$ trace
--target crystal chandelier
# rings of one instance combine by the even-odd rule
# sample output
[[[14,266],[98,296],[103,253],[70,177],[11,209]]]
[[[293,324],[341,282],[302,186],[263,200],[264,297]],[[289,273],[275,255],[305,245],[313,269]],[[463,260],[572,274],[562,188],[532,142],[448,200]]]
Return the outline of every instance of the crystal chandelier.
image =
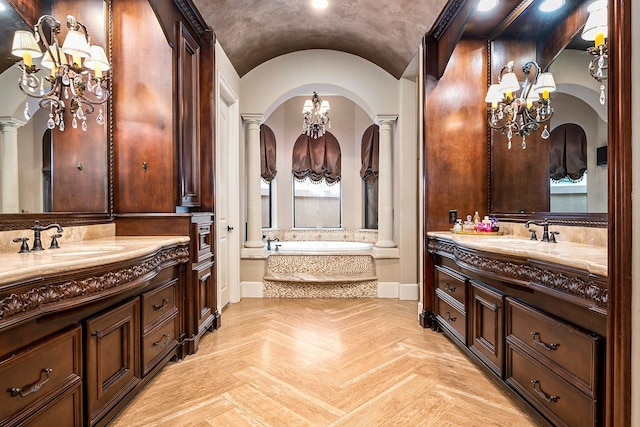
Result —
[[[501,134],[506,135],[508,139],[508,149],[511,149],[512,135],[517,134],[522,137],[522,149],[526,149],[526,137],[539,129],[541,124],[547,123],[553,114],[549,94],[557,89],[553,76],[550,72],[540,73],[540,66],[534,61],[529,61],[522,68],[526,79],[521,85],[513,71],[514,62],[510,61],[500,72],[499,83],[490,85],[486,96],[485,101],[491,104],[488,123],[491,128],[500,130]],[[546,124],[541,135],[543,139],[547,139],[550,135]]]
[[[67,16],[67,26],[69,30],[61,47],[58,38],[61,27],[60,21],[49,15],[42,15],[34,28],[34,32],[19,30],[15,32],[13,41],[12,54],[23,58],[24,64],[19,64],[23,74],[17,79],[20,90],[29,97],[36,98],[41,108],[49,110],[48,128],[53,129],[57,125],[60,131],[65,130],[64,113],[67,107],[72,116],[72,127],[77,129],[79,122],[82,130],[87,131],[86,115],[95,112],[95,105],[100,107],[95,121],[100,125],[104,125],[105,121],[102,106],[110,96],[106,86],[106,79],[102,73],[111,69],[104,50],[101,46],[91,45],[86,27],[72,16]],[[33,58],[43,57],[39,65],[50,70],[49,76],[38,76],[39,69],[33,62]],[[27,101],[24,112],[27,121],[31,118]],[[44,47],[44,54],[40,47],[41,43]]]
[[[607,0],[598,0],[590,5],[588,8],[589,15],[581,35],[584,40],[590,41],[594,41],[594,46],[587,49],[589,54],[594,55],[594,59],[591,60],[588,68],[591,76],[600,83],[600,96],[599,101],[603,106],[606,100],[605,95],[605,87],[603,83],[607,78],[608,64],[608,50],[606,40],[608,33],[608,5]]]
[[[315,139],[322,137],[325,132],[325,126],[329,128],[331,127],[328,111],[331,109],[328,101],[324,101],[314,92],[311,100],[306,100],[303,107],[303,132]]]

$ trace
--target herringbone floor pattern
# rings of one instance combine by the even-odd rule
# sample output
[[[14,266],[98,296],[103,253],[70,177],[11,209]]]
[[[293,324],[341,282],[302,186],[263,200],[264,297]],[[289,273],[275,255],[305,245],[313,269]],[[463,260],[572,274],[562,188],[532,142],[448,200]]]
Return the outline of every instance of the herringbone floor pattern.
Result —
[[[180,362],[168,365],[131,403],[111,425],[115,427],[152,426],[322,426],[533,426],[538,425],[515,406],[506,395],[472,364],[462,352],[444,336],[421,328],[418,323],[416,302],[379,299],[244,299],[224,310],[222,328],[204,337],[197,353]]]

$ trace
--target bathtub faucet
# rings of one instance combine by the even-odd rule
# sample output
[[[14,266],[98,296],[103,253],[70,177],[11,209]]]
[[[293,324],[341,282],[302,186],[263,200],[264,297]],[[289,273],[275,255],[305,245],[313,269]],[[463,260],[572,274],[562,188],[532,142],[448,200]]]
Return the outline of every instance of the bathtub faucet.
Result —
[[[277,237],[273,239],[267,239],[267,250],[271,251],[271,242],[278,241],[280,241],[278,237]]]

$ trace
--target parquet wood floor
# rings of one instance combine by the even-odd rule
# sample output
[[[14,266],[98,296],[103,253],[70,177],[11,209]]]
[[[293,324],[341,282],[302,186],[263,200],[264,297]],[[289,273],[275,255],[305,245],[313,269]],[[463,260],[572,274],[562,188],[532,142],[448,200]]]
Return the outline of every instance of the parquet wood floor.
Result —
[[[157,376],[109,426],[114,427],[155,426],[464,426],[537,426],[445,336],[421,328],[418,323],[416,302],[386,299],[244,299],[222,312],[222,328],[205,336],[197,353],[179,362],[169,364]]]

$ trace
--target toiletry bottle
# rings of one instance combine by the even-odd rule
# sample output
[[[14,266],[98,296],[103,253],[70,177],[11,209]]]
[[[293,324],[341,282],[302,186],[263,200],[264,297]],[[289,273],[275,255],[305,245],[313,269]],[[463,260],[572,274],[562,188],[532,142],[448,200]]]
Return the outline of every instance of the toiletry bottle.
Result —
[[[475,213],[473,217],[473,220],[474,224],[478,224],[480,221],[480,217],[478,211],[475,211]]]

